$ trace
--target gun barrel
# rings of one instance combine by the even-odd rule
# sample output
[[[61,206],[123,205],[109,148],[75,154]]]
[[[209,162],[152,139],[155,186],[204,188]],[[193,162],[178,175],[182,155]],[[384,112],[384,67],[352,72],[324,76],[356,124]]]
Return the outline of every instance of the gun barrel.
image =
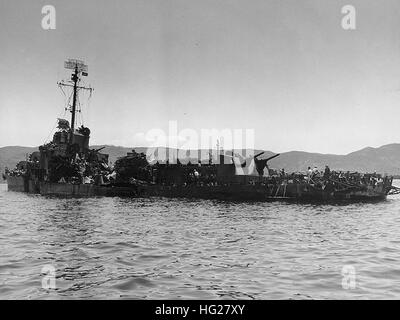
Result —
[[[279,154],[275,154],[277,155],[272,156],[265,160],[267,161],[267,162],[281,155]]]
[[[258,154],[253,157],[256,158],[264,154],[266,152],[262,151],[264,152],[261,152]]]

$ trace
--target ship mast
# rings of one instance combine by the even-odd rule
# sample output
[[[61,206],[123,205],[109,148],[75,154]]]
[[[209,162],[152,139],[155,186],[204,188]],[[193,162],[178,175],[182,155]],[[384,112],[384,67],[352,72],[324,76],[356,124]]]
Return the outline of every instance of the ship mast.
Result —
[[[75,123],[76,109],[77,91],[77,83],[79,79],[78,73],[78,69],[77,65],[76,65],[74,73],[72,76],[72,81],[74,82],[73,93],[73,101],[71,113],[71,129],[72,133],[74,132],[75,128]]]
[[[90,87],[79,86],[78,84],[81,80],[81,76],[88,76],[88,67],[83,61],[75,59],[68,59],[64,64],[64,68],[75,70],[71,77],[71,79],[73,84],[62,81],[63,82],[57,82],[59,86],[69,87],[73,87],[73,98],[72,105],[70,109],[71,115],[71,138],[70,142],[73,143],[73,136],[75,128],[76,116],[76,112],[77,112],[76,108],[78,93],[79,90],[89,90],[91,93],[94,89]]]

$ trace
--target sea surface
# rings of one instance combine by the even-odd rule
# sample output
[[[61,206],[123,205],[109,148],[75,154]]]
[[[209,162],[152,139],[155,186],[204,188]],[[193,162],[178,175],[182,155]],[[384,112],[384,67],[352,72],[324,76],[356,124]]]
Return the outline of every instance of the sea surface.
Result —
[[[8,192],[6,185],[0,185],[0,299],[280,299],[400,299],[400,196],[389,196],[388,200],[376,203],[330,204],[323,205],[276,203],[235,203],[203,200],[103,198],[67,199]]]

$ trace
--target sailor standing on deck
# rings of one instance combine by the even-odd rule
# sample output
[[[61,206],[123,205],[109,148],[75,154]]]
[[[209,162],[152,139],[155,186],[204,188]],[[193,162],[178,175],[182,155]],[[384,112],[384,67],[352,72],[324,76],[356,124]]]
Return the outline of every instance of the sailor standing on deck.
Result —
[[[325,179],[329,179],[330,175],[330,169],[328,165],[326,165],[325,168],[324,177]]]
[[[311,167],[308,167],[307,174],[307,181],[309,182],[311,179],[313,173],[313,169],[312,171]]]
[[[315,165],[312,171],[312,178],[317,177],[315,176],[319,176],[319,172],[317,167]]]

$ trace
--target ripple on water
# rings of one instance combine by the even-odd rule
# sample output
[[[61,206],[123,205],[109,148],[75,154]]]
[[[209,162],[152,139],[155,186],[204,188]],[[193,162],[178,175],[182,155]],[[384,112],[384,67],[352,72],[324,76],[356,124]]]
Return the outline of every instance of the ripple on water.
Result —
[[[400,234],[397,229],[400,222],[400,195],[376,204],[315,205],[279,203],[235,203],[197,200],[104,198],[84,199],[68,199],[52,198],[8,192],[0,184],[0,299],[74,299],[78,298],[133,299],[309,299],[330,298],[337,299],[400,298],[400,270],[397,265],[400,258]],[[57,289],[48,291],[41,288],[43,278],[42,267],[49,264],[55,267]],[[354,266],[357,286],[355,290],[343,290],[343,266]]]

